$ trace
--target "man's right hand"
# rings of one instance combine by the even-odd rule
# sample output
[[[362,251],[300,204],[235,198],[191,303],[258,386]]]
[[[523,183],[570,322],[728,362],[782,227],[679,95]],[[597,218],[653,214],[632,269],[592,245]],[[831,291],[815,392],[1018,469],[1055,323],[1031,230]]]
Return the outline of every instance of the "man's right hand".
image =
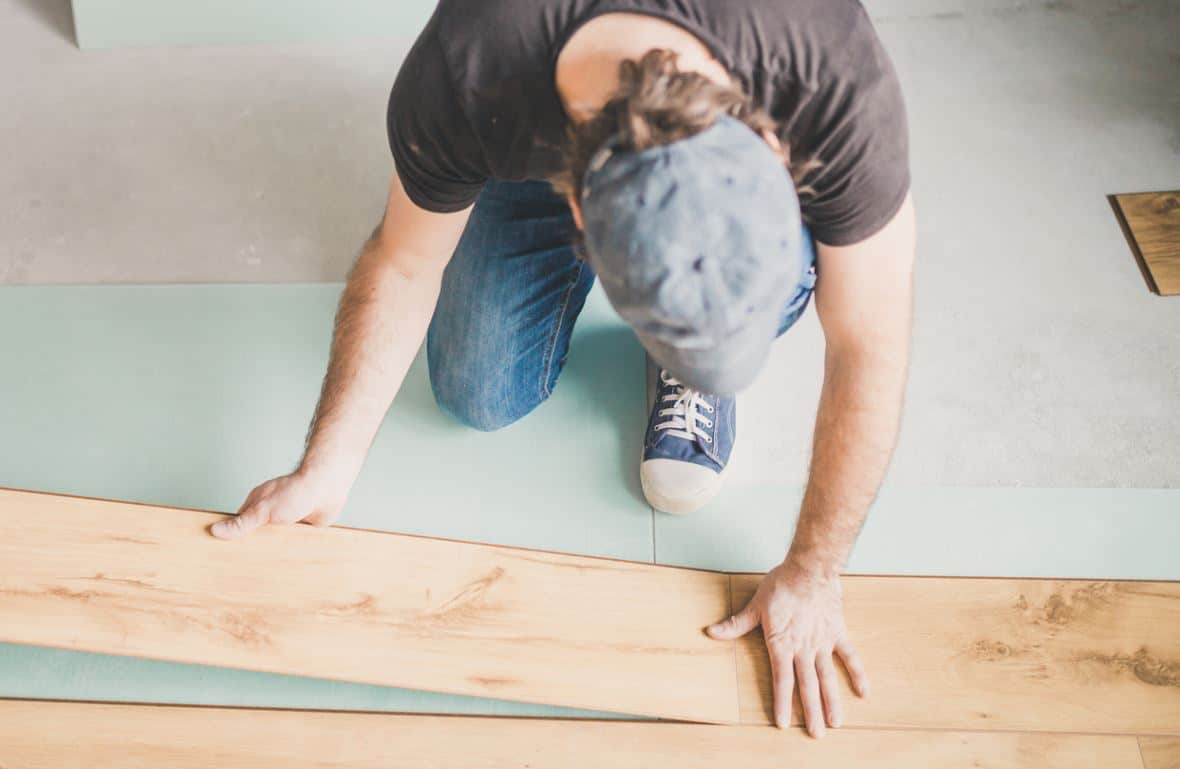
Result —
[[[348,484],[334,481],[326,477],[298,471],[267,481],[251,491],[235,517],[222,520],[212,526],[209,533],[221,539],[237,539],[264,525],[273,524],[291,524],[301,522],[319,526],[330,526],[340,515],[348,495]]]

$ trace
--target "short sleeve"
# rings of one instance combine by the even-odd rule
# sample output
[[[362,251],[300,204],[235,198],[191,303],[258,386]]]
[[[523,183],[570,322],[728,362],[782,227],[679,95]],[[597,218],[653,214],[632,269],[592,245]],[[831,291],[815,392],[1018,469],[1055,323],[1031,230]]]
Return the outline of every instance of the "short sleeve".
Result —
[[[482,149],[457,98],[432,22],[421,35],[404,61],[392,88],[387,111],[387,134],[398,176],[409,198],[423,209],[438,213],[450,213],[465,209],[474,202],[487,178]]]
[[[803,210],[812,232],[819,242],[835,246],[850,245],[870,237],[887,224],[902,206],[910,187],[910,172],[907,116],[899,82],[883,50],[875,50],[874,76],[859,84],[847,86],[849,92],[836,95],[832,102],[823,141],[811,157],[819,166],[803,179],[811,194],[802,195]]]

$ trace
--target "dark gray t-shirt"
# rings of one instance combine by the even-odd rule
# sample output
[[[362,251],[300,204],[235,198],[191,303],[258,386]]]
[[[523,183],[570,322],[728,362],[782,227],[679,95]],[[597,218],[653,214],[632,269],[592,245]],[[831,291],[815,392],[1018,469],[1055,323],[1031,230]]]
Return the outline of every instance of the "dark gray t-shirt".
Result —
[[[904,104],[895,72],[859,0],[442,0],[404,62],[392,90],[387,117],[389,139],[398,173],[409,197],[419,206],[434,212],[456,212],[473,203],[486,179],[541,179],[558,170],[567,121],[555,87],[555,63],[565,43],[582,24],[599,15],[616,12],[649,14],[675,23],[699,37],[758,104],[779,121],[794,158],[815,158],[821,165],[802,181],[815,192],[803,199],[803,213],[818,241],[832,245],[850,244],[868,237],[893,218],[909,188],[908,139]]]

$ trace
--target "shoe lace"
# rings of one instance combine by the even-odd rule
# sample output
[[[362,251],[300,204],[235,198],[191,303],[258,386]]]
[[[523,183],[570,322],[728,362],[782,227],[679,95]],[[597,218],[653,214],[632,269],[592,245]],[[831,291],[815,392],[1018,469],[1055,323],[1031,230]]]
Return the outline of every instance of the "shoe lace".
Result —
[[[658,409],[657,416],[666,419],[653,425],[656,431],[666,431],[670,435],[688,440],[698,440],[710,445],[713,440],[708,430],[713,427],[713,421],[706,415],[714,413],[714,408],[701,393],[685,386],[662,370],[659,377],[668,390],[660,396],[660,404],[669,404]]]

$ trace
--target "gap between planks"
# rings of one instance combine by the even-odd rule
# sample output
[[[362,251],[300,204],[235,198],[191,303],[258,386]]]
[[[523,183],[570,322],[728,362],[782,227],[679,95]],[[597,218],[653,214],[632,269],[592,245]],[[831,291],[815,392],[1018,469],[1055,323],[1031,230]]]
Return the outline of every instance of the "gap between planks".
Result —
[[[0,700],[0,766],[16,769],[206,769],[309,769],[330,766],[346,769],[577,769],[714,769],[719,766],[769,769],[802,764],[819,769],[853,766],[869,769],[920,766],[930,769],[956,769],[967,765],[1001,769],[1141,769],[1139,749],[1134,737],[1065,734],[834,730],[822,741],[808,739],[801,731],[674,723],[422,715]]]
[[[711,641],[702,628],[745,605],[759,578],[341,528],[271,527],[240,543],[215,541],[204,531],[217,514],[6,490],[0,498],[0,641],[267,671],[701,722],[769,724],[769,668],[759,633],[734,644]],[[862,702],[844,690],[848,726],[1170,735],[1180,734],[1180,583],[1162,582],[886,577],[846,577],[843,584],[849,628],[873,679],[874,696]]]

